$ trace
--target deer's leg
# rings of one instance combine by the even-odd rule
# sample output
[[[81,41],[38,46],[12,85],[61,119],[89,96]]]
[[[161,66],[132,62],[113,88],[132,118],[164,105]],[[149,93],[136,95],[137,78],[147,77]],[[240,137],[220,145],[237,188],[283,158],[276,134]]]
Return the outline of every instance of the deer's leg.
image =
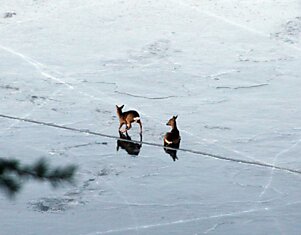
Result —
[[[120,123],[119,127],[119,131],[123,133],[124,132],[126,132],[121,130],[121,129],[124,124],[125,123]]]
[[[142,134],[142,123],[140,119],[138,120],[137,121],[138,125],[139,123],[140,129],[140,134]]]
[[[127,123],[126,131],[128,131],[131,127],[131,123],[129,123],[131,122]]]

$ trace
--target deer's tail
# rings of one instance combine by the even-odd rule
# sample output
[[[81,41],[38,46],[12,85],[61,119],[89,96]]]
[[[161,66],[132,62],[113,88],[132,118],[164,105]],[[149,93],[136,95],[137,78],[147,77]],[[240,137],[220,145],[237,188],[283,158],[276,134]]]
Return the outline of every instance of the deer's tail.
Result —
[[[136,122],[139,124],[140,128],[140,133],[142,133],[142,123],[139,117],[138,118]]]

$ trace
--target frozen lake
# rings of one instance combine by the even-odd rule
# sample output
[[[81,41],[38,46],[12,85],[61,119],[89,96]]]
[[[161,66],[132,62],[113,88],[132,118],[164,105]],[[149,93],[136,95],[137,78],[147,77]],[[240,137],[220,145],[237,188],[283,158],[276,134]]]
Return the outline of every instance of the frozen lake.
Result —
[[[76,184],[54,189],[47,183],[28,182],[14,200],[9,200],[4,193],[0,193],[0,235],[67,234],[78,235],[125,234],[301,234],[301,162],[300,158],[301,144],[300,72],[301,52],[301,6],[298,0],[289,1],[224,1],[168,0],[163,2],[151,1],[104,1],[62,0],[57,3],[44,0],[34,1],[0,0],[0,125],[2,157],[19,159],[24,163],[31,163],[42,157],[48,159],[52,166],[77,165]],[[125,110],[134,109],[139,111],[143,125],[143,144],[134,146],[137,156],[129,155],[121,146],[117,152],[118,122],[115,107],[125,103]],[[174,115],[178,115],[177,121],[182,139],[176,162],[163,150],[163,135],[171,129],[165,123]],[[139,127],[135,124],[129,133],[133,140],[139,140]]]

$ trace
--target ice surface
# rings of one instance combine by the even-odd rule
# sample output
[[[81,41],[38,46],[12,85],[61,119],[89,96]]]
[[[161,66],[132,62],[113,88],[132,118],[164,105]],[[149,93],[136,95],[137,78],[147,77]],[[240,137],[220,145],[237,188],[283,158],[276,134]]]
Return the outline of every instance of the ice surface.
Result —
[[[25,234],[64,234],[86,235],[109,234],[300,234],[301,204],[300,158],[301,144],[300,74],[301,50],[300,3],[296,1],[216,1],[174,0],[160,1],[85,1],[81,0],[37,1],[0,0],[0,114],[18,118],[14,119],[0,117],[1,146],[4,157],[17,158],[26,164],[45,156],[53,165],[75,164],[79,166],[76,177],[78,183],[55,190],[48,185],[32,182],[25,185],[21,192],[13,202],[0,193],[0,235]],[[137,109],[141,115],[144,129],[142,146],[127,146],[140,155],[129,155],[124,145],[117,150],[117,139],[98,136],[93,132],[118,137],[118,119],[115,112],[115,104],[125,104],[125,109]],[[182,149],[177,152],[178,160],[174,161],[161,146],[155,146],[163,143],[162,137],[169,129],[165,124],[170,117],[177,114]],[[137,124],[129,132],[133,140],[139,140]],[[54,126],[21,121],[22,119],[55,124]],[[8,17],[6,13],[15,13]],[[71,129],[58,128],[66,126]]]

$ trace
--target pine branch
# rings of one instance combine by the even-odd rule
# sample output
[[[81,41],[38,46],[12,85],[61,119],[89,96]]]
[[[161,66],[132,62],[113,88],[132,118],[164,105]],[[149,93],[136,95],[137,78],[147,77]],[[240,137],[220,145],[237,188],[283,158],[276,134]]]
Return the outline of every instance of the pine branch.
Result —
[[[25,180],[33,179],[43,181],[47,181],[51,183],[55,187],[64,182],[73,183],[74,181],[74,174],[76,170],[76,167],[72,165],[63,167],[50,168],[46,160],[42,159],[31,165],[22,166],[18,160],[2,159],[0,157],[0,189],[3,189],[7,192],[9,196],[13,196],[21,189],[22,183]]]

